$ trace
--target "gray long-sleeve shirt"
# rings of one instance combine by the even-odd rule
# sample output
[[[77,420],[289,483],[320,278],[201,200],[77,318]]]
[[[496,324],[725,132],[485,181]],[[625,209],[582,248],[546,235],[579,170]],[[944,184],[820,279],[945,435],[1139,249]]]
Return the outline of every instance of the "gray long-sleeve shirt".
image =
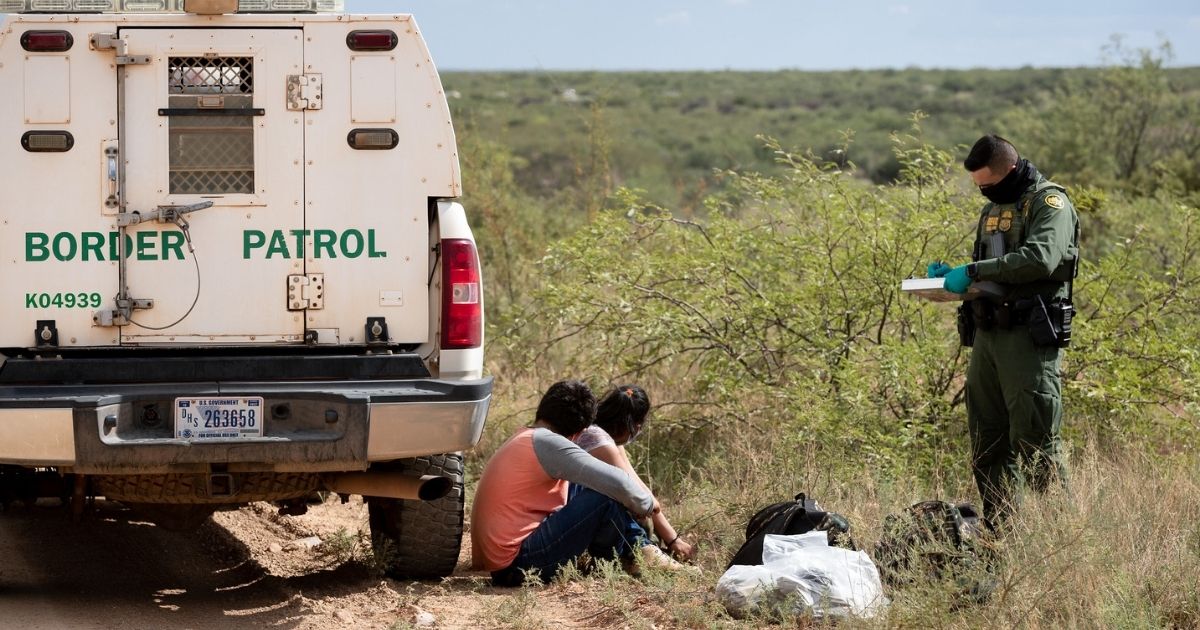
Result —
[[[545,428],[536,428],[532,436],[532,447],[539,463],[551,478],[565,480],[585,486],[612,498],[621,503],[636,516],[647,516],[652,512],[654,503],[653,496],[621,469],[601,461],[585,451],[565,437]]]

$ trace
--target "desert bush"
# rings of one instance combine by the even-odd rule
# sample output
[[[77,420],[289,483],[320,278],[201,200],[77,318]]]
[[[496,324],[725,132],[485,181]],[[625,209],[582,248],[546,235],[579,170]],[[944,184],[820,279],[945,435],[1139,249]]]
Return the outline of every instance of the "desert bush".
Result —
[[[1171,45],[1165,41],[1156,49],[1130,49],[1116,35],[1102,53],[1106,65],[1097,72],[1072,74],[1051,90],[1040,93],[1031,106],[1006,112],[1003,118],[1020,146],[1025,146],[1037,163],[1067,183],[1117,187],[1146,194],[1162,189],[1180,193],[1197,190],[1197,172],[1200,168],[1200,105],[1195,88],[1167,70],[1173,56]]]
[[[1200,627],[1200,590],[1186,578],[1200,570],[1200,484],[1195,447],[1200,427],[1199,213],[1194,150],[1186,144],[1200,82],[1196,69],[1170,69],[1140,51],[1109,68],[978,72],[894,71],[831,73],[526,73],[448,76],[476,118],[463,136],[464,191],[482,249],[488,288],[488,371],[497,377],[491,416],[467,473],[475,475],[489,454],[531,416],[542,390],[560,377],[586,378],[598,390],[619,382],[641,382],[654,402],[653,422],[630,450],[635,465],[667,507],[675,526],[700,545],[705,579],[631,581],[610,575],[582,578],[623,625],[650,619],[659,627],[743,627],[720,613],[707,588],[739,545],[746,519],[759,507],[805,491],[850,518],[861,546],[873,545],[884,517],[920,499],[972,499],[963,404],[963,378],[969,351],[958,346],[951,307],[901,296],[898,284],[936,259],[965,263],[982,201],[957,162],[982,120],[997,120],[1052,178],[1069,185],[1083,228],[1074,338],[1063,363],[1065,428],[1072,468],[1070,491],[1028,496],[1000,552],[997,595],[983,605],[954,610],[954,593],[937,585],[895,592],[886,616],[854,627],[1060,627]],[[1116,99],[1123,129],[1137,131],[1138,112],[1155,114],[1132,144],[1109,137],[1107,103]],[[526,590],[510,607],[493,613],[509,625],[538,625]],[[914,103],[937,113],[930,121],[917,116],[907,133],[891,133]],[[756,130],[814,149],[794,150]],[[1121,76],[1141,91],[1125,100]],[[574,103],[559,98],[568,86],[579,96]],[[1005,116],[1015,94],[1022,111]]]
[[[950,152],[922,142],[917,126],[912,134],[894,136],[894,149],[900,168],[895,184],[865,185],[850,169],[767,142],[787,171],[779,176],[726,172],[727,191],[709,197],[705,218],[683,218],[626,190],[613,199],[613,208],[551,248],[540,264],[542,288],[534,293],[540,337],[523,339],[524,365],[550,360],[560,372],[590,375],[599,383],[638,380],[661,392],[660,416],[670,428],[697,430],[687,441],[697,448],[727,432],[754,431],[783,435],[882,465],[929,473],[944,453],[962,449],[962,381],[966,356],[952,329],[953,309],[900,295],[897,287],[903,278],[923,275],[928,260],[964,261],[981,201],[961,188],[963,176]],[[1195,320],[1196,210],[1172,198],[1107,201],[1108,232],[1120,241],[1099,247],[1098,259],[1085,258],[1075,292],[1080,311],[1066,365],[1068,426],[1078,435],[1093,432],[1120,440],[1167,438],[1190,448],[1197,400],[1197,356],[1189,341],[1200,337]],[[1153,228],[1141,222],[1151,212],[1161,217]],[[1164,422],[1175,427],[1169,434],[1156,430]]]
[[[1107,236],[1092,241],[1098,255],[1083,266],[1076,291],[1079,310],[1077,341],[1068,352],[1064,368],[1070,416],[1102,439],[1149,441],[1162,450],[1195,449],[1197,405],[1200,400],[1200,362],[1195,344],[1200,332],[1195,314],[1200,306],[1200,290],[1195,286],[1200,269],[1200,215],[1196,208],[1169,196],[1109,201]]]

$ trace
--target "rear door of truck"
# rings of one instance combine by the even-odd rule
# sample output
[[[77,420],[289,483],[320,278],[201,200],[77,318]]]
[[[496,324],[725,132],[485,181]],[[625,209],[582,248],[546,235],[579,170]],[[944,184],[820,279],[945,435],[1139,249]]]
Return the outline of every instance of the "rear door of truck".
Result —
[[[288,111],[288,76],[304,73],[303,29],[298,28],[168,28],[126,27],[119,30],[131,56],[144,62],[125,65],[123,138],[127,211],[147,212],[162,206],[185,206],[210,200],[213,206],[183,216],[183,223],[144,222],[127,228],[126,285],[133,300],[152,300],[152,308],[133,310],[133,324],[122,328],[121,344],[242,344],[299,343],[304,340],[304,310],[309,304],[288,301],[318,297],[296,283],[305,276],[305,255],[304,140],[306,111]]]
[[[213,207],[187,215],[188,235],[172,225],[142,224],[129,228],[126,281],[131,299],[153,301],[153,308],[133,311],[134,325],[122,327],[123,344],[229,344],[310,343],[322,345],[400,344],[415,347],[428,343],[437,329],[431,294],[431,198],[457,197],[459,185],[455,139],[441,83],[422,38],[409,16],[359,16],[343,19],[320,15],[292,19],[285,28],[120,28],[129,56],[150,55],[150,63],[126,66],[124,132],[128,210],[211,201]],[[199,263],[201,288],[197,299],[194,261]]]
[[[319,110],[306,112],[306,219],[313,245],[308,251],[307,272],[324,280],[325,308],[306,312],[309,327],[323,343],[361,344],[385,341],[412,346],[428,343],[436,332],[438,299],[430,300],[431,290],[439,291],[431,263],[437,263],[436,241],[431,242],[430,198],[459,196],[458,164],[455,139],[441,82],[420,32],[409,15],[389,16],[351,16],[346,20],[309,21],[305,28],[306,72],[320,78],[324,90]]]

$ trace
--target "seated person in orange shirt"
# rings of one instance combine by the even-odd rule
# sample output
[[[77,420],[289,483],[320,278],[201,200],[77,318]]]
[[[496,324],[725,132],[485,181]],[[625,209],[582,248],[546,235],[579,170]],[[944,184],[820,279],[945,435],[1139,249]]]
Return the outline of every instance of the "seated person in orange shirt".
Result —
[[[472,511],[471,531],[473,567],[491,572],[494,585],[517,586],[523,582],[525,573],[532,573],[545,582],[553,578],[559,568],[574,561],[585,552],[597,559],[632,559],[634,552],[649,545],[646,534],[634,518],[650,518],[659,508],[652,495],[620,469],[605,463],[582,450],[570,440],[595,420],[596,400],[586,383],[571,380],[553,384],[540,401],[533,424],[514,435],[498,449],[486,465],[478,484]],[[568,487],[571,482],[584,486],[568,500]]]

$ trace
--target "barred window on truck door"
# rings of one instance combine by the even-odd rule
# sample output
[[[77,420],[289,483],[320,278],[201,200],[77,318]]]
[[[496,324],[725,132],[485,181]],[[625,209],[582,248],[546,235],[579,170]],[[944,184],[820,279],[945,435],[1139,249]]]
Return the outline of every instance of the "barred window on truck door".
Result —
[[[171,57],[168,64],[169,108],[169,186],[171,194],[251,194],[255,191],[253,92],[253,57]]]

